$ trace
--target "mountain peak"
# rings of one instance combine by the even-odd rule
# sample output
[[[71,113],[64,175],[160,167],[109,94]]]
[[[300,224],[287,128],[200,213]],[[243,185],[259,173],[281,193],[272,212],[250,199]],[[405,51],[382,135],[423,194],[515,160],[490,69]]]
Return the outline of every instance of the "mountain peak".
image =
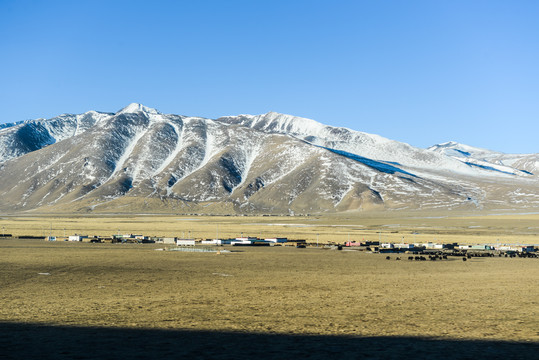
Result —
[[[479,156],[483,156],[486,154],[494,154],[499,155],[503,153],[482,148],[472,146],[453,141],[443,143],[434,145],[427,149],[431,151],[435,151],[448,154],[447,151],[457,151],[461,153],[465,153],[468,155],[473,154]]]
[[[116,114],[142,112],[150,114],[159,114],[161,113],[157,110],[153,108],[147,107],[139,103],[132,103],[117,112]]]

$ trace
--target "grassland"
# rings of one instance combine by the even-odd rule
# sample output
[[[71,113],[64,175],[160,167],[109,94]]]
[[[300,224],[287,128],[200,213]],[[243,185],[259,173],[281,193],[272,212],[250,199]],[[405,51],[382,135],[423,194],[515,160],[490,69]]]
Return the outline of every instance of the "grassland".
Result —
[[[229,334],[234,333],[285,336],[292,343],[300,336],[329,337],[371,339],[384,336],[383,343],[396,339],[434,339],[446,341],[521,341],[536,346],[539,342],[539,259],[475,258],[465,262],[455,258],[446,261],[426,262],[385,260],[385,255],[314,248],[301,249],[281,247],[247,248],[222,254],[155,251],[159,244],[94,244],[0,239],[0,322],[6,326],[10,324],[32,325],[32,335],[39,326],[74,328],[189,331]],[[113,217],[4,217],[2,224],[11,234],[38,234],[44,231],[69,232],[107,235],[116,232],[176,236],[190,232],[194,237],[236,236],[242,233],[254,236],[285,236],[316,241],[317,233],[320,242],[367,238],[434,240],[435,236],[440,242],[505,242],[537,243],[536,233],[537,215],[471,216],[458,215],[454,217],[425,217],[387,218],[374,217],[353,218],[345,216],[330,218],[311,217],[281,218],[145,216]]]
[[[118,244],[48,243],[38,241],[1,241],[2,261],[2,288],[0,316],[2,321],[30,322],[75,325],[213,330],[230,330],[303,334],[390,335],[539,341],[537,322],[539,314],[539,260],[533,259],[485,258],[464,262],[459,259],[435,262],[386,261],[384,255],[332,250],[283,248],[242,248],[241,252],[216,254],[155,251],[155,245]]]
[[[539,244],[539,214],[492,214],[470,213],[423,213],[419,212],[401,213],[384,212],[363,214],[349,213],[321,216],[301,216],[291,217],[259,216],[255,217],[239,216],[224,217],[220,216],[140,215],[108,215],[66,216],[51,215],[25,216],[5,216],[0,219],[2,231],[17,236],[24,235],[45,236],[50,234],[61,237],[65,235],[79,234],[109,236],[113,234],[133,233],[157,236],[169,236],[203,238],[225,238],[243,235],[266,237],[278,236],[299,239],[322,243],[335,242],[340,243],[350,240],[379,240],[397,242],[430,242],[434,241],[444,243],[508,243]]]

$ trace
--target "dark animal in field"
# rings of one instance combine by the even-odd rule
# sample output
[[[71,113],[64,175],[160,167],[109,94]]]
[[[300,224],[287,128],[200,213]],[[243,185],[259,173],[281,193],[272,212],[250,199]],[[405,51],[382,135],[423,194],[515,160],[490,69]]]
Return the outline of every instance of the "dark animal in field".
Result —
[[[390,260],[392,258],[390,256],[386,256],[386,260]]]
[[[467,261],[467,258],[465,257],[462,258],[463,261]]]
[[[409,256],[408,259],[409,260],[414,260],[414,257],[413,256]]]
[[[401,260],[401,258],[400,257],[396,257],[395,261],[396,260]]]

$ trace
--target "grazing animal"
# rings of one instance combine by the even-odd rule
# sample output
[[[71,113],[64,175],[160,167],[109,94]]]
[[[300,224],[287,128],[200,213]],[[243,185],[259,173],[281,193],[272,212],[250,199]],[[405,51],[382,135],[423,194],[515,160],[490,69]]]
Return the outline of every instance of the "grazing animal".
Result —
[[[463,261],[467,261],[467,258],[465,257],[462,258]]]
[[[386,260],[390,260],[392,258],[390,256],[386,256]]]
[[[400,257],[396,257],[395,261],[396,260],[401,260],[401,258]]]
[[[409,260],[414,260],[414,257],[413,256],[409,256],[408,259]]]

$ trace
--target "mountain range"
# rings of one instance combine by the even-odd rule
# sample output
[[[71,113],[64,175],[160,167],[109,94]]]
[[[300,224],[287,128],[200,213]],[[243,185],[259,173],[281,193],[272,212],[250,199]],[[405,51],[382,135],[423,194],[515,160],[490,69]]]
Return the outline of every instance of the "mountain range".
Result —
[[[313,120],[272,112],[261,115],[239,115],[212,119],[161,113],[155,109],[133,103],[115,113],[91,111],[81,114],[65,114],[49,119],[40,119],[0,125],[0,211],[4,213],[27,211],[47,212],[192,213],[219,214],[312,214],[348,211],[390,210],[429,210],[536,209],[539,204],[539,154],[506,154],[451,142],[423,149],[376,135],[322,124]]]

